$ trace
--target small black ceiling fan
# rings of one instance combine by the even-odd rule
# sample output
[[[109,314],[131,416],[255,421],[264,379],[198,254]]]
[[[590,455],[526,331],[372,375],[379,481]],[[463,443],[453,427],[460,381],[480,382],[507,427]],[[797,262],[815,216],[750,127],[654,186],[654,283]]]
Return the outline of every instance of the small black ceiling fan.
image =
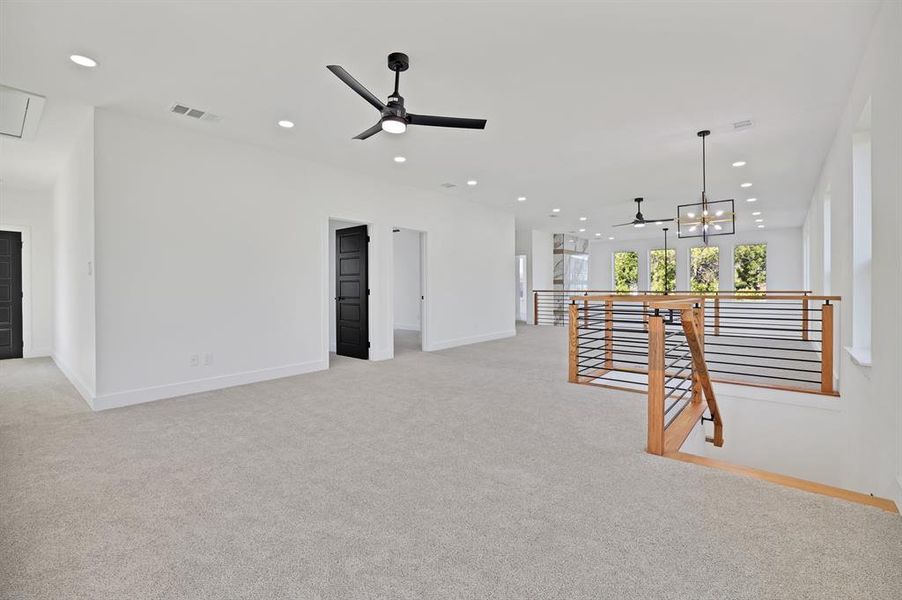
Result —
[[[645,219],[641,211],[641,204],[644,199],[640,197],[633,200],[637,203],[637,212],[633,221],[621,224],[613,225],[615,227],[632,226],[640,229],[649,223],[659,224],[675,220],[671,218],[663,219]]]
[[[422,115],[410,113],[405,110],[404,101],[398,90],[400,72],[405,71],[409,68],[409,58],[405,53],[396,52],[388,55],[388,68],[395,72],[394,90],[388,97],[388,102],[384,103],[349,74],[343,67],[336,65],[327,65],[328,69],[381,113],[381,118],[378,123],[353,138],[363,140],[383,130],[390,133],[397,134],[405,132],[408,125],[476,129],[485,129],[486,120],[465,118]]]

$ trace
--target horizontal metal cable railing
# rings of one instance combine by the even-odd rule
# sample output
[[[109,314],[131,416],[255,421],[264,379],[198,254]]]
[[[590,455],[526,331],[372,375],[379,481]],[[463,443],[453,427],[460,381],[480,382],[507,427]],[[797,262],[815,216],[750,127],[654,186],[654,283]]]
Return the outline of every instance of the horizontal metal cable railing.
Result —
[[[568,308],[570,347],[569,381],[645,393],[649,401],[648,452],[659,454],[677,450],[706,410],[710,412],[715,434],[712,440],[716,445],[722,445],[722,426],[704,357],[704,299],[698,297],[670,298],[607,296],[595,296],[591,301],[573,298]]]
[[[566,326],[568,316],[568,306],[572,298],[576,296],[605,295],[644,296],[693,296],[716,297],[722,295],[731,295],[736,293],[731,291],[719,292],[711,292],[671,291],[667,293],[645,290],[641,290],[629,292],[621,292],[613,290],[560,290],[533,290],[533,325],[547,325]],[[810,295],[811,291],[797,290],[781,290],[767,293],[800,296]]]
[[[616,317],[612,319],[607,361],[625,369],[647,370],[647,325],[653,303],[697,297],[703,317],[707,367],[714,381],[835,395],[834,369],[834,308],[840,297],[792,294],[784,292],[722,293],[716,295],[692,296],[680,292],[667,295],[622,295],[612,294],[572,296],[569,301],[583,311],[581,318],[590,317],[589,328],[598,327],[590,318],[609,303]],[[594,349],[585,346],[580,353],[587,358]],[[623,387],[633,390],[637,386],[631,382]],[[608,381],[609,385],[627,383],[622,381]]]

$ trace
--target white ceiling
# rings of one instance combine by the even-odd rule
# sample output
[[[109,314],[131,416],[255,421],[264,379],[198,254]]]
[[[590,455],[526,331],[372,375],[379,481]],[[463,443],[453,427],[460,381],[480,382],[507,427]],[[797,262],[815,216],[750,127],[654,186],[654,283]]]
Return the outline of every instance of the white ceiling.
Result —
[[[674,216],[676,204],[697,201],[700,188],[700,146],[695,130],[709,128],[708,197],[738,199],[740,229],[752,227],[746,196],[756,196],[770,226],[800,225],[877,9],[877,2],[484,2],[478,3],[414,2],[5,2],[0,9],[0,82],[48,96],[47,117],[66,101],[107,107],[266,146],[425,189],[439,190],[443,181],[459,184],[446,194],[500,207],[516,215],[519,226],[568,231],[583,227],[607,235],[655,234],[609,226],[633,218],[633,196],[645,196],[645,216]],[[489,119],[485,132],[412,127],[403,136],[378,135],[364,142],[350,139],[377,121],[377,112],[326,70],[325,64],[340,64],[381,98],[390,93],[392,81],[384,61],[391,50],[409,53],[412,68],[401,76],[401,92],[413,112]],[[193,122],[166,112],[175,101],[222,115],[221,123]],[[78,67],[67,59],[73,52],[91,56],[101,64],[94,70]],[[735,134],[732,122],[752,118],[753,129]],[[279,118],[297,123],[291,131],[275,126]],[[738,159],[749,161],[741,170],[729,165]],[[403,165],[391,161],[399,153],[409,158]],[[739,189],[742,180],[755,183],[749,191]],[[18,150],[3,151],[10,165]],[[563,209],[557,219],[547,217],[554,207]],[[480,181],[475,188],[463,184],[470,177]]]

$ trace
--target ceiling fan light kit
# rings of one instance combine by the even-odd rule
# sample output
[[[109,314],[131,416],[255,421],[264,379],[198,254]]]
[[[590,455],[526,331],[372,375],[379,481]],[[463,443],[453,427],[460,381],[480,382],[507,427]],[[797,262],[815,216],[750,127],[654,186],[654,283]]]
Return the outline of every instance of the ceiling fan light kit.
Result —
[[[484,129],[487,121],[482,119],[421,115],[407,112],[404,104],[405,100],[399,93],[399,83],[400,73],[409,69],[409,56],[400,52],[395,52],[388,55],[387,62],[388,68],[394,72],[394,89],[384,103],[339,65],[327,65],[328,69],[381,113],[380,121],[354,138],[362,141],[381,131],[393,134],[403,134],[409,125],[471,129]]]
[[[677,230],[679,238],[692,238],[701,237],[707,246],[709,237],[714,236],[735,234],[735,212],[734,199],[723,200],[708,202],[706,191],[706,151],[705,138],[712,133],[708,130],[703,130],[696,133],[702,140],[702,171],[703,187],[701,195],[701,202],[677,206]]]

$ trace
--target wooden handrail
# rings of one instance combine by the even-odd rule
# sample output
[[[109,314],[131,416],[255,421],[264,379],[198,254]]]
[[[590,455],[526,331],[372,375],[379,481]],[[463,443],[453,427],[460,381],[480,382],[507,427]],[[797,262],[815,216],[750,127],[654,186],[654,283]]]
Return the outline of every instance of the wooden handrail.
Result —
[[[681,323],[689,347],[692,366],[692,397],[688,404],[670,424],[665,424],[665,359],[666,355],[664,318],[656,315],[649,317],[648,380],[648,412],[647,449],[649,453],[660,455],[678,451],[707,408],[714,425],[714,435],[710,441],[717,447],[723,446],[723,425],[712,383],[704,357],[704,315],[702,307],[685,306],[680,309]]]

